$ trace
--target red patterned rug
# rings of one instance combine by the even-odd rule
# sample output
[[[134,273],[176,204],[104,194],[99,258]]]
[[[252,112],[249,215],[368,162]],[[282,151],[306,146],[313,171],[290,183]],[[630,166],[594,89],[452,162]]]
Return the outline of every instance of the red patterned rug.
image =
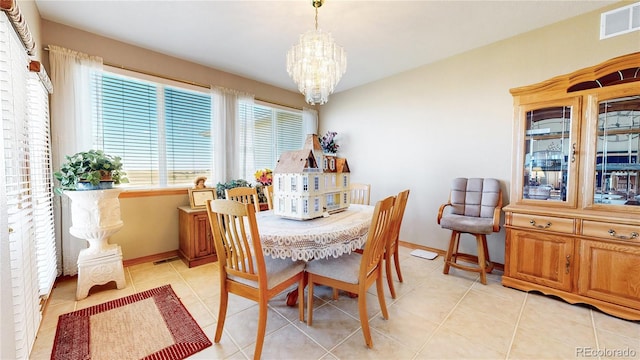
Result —
[[[177,297],[170,285],[160,287],[84,309],[61,315],[58,322],[51,359],[61,360],[90,359],[94,360],[103,359],[147,359],[180,360],[210,346],[211,342]]]

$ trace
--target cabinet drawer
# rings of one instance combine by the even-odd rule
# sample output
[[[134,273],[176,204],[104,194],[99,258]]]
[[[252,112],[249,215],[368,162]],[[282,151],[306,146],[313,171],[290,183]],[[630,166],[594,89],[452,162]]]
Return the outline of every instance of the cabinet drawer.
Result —
[[[527,228],[572,234],[574,231],[574,219],[562,218],[550,216],[544,216],[524,214],[513,214],[512,219],[512,225],[522,228]]]
[[[629,225],[625,224],[603,222],[584,220],[582,230],[584,236],[596,237],[604,239],[614,239],[630,241],[640,243],[640,226]]]

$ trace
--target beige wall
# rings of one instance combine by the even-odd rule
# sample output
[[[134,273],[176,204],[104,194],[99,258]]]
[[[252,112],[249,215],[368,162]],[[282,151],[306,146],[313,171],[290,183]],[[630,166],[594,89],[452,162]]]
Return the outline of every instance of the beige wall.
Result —
[[[353,182],[368,182],[372,184],[372,202],[407,188],[411,190],[400,237],[404,241],[445,250],[451,233],[442,229],[435,223],[439,205],[447,201],[450,183],[453,177],[492,177],[500,179],[506,196],[510,185],[513,111],[509,89],[538,82],[551,77],[596,64],[613,57],[640,50],[640,31],[605,40],[599,40],[600,10],[490,45],[348,91],[332,95],[329,102],[320,109],[320,133],[330,130],[337,131],[341,155],[348,157]],[[494,261],[504,263],[504,230],[489,237],[490,254]],[[475,254],[474,240],[464,238],[462,249]]]

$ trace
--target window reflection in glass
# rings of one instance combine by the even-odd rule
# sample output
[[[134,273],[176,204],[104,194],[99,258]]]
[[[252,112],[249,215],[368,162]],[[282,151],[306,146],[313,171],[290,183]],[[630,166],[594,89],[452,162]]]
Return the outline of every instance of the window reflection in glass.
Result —
[[[620,205],[640,205],[640,196],[637,189],[640,166],[638,159],[638,151],[640,147],[640,95],[601,101],[599,105],[597,147],[595,174],[595,186],[594,203]]]
[[[568,155],[570,151],[572,107],[568,106],[557,106],[526,111],[525,136],[524,181],[523,196],[526,199],[560,201],[566,201],[566,192],[568,177]]]

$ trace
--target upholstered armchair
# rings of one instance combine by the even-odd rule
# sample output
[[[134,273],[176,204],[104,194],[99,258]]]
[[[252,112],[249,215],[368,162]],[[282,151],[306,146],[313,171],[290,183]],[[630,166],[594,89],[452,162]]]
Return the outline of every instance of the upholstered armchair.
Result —
[[[450,241],[445,260],[443,273],[448,274],[451,266],[464,270],[479,272],[482,284],[486,284],[486,273],[490,273],[493,269],[493,264],[490,260],[486,239],[486,235],[500,231],[500,216],[502,204],[502,193],[498,179],[487,178],[455,178],[452,183],[451,190],[448,202],[440,206],[437,221],[441,227],[452,231]],[[458,263],[458,257],[467,261],[475,258],[468,254],[458,253],[460,235],[464,233],[470,234],[475,237],[477,244],[477,266],[471,266]]]

